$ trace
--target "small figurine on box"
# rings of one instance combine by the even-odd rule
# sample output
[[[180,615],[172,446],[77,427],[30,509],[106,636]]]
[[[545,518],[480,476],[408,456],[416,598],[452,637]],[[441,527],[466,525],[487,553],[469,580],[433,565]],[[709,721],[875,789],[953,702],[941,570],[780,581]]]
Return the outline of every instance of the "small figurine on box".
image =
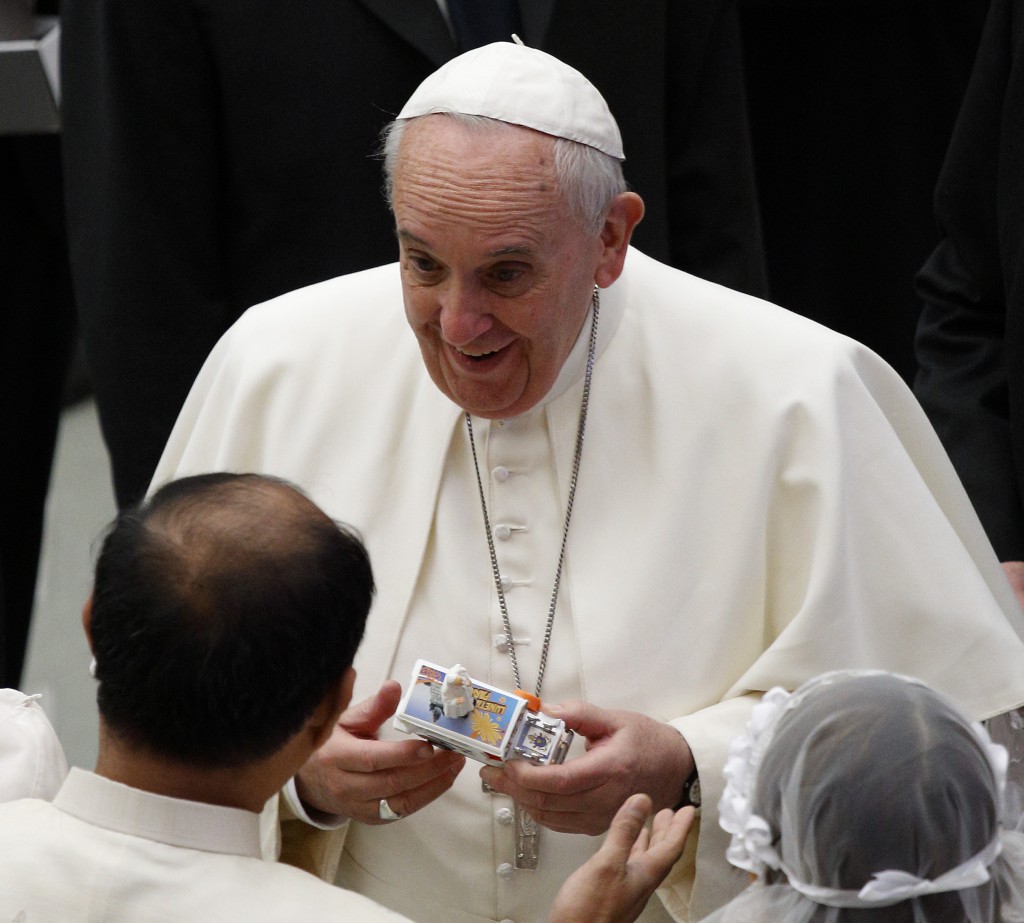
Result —
[[[474,708],[473,690],[470,677],[467,670],[460,664],[456,664],[446,672],[441,688],[441,696],[444,716],[450,718],[463,718],[472,712]]]
[[[456,751],[485,764],[499,764],[511,759],[524,759],[540,764],[559,764],[565,759],[575,734],[561,720],[543,714],[540,699],[521,690],[510,692],[473,678],[459,663],[448,669],[426,660],[418,660],[413,669],[411,681],[393,720],[394,727],[402,732],[421,736],[439,746]]]

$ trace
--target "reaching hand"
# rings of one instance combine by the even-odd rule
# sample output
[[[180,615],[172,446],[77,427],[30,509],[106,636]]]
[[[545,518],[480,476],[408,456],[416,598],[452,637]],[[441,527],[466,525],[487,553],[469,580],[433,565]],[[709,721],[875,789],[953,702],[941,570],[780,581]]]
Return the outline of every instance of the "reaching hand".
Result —
[[[549,923],[629,923],[639,916],[654,891],[663,880],[682,853],[694,815],[694,809],[689,807],[675,812],[667,808],[655,816],[650,831],[644,826],[653,808],[648,795],[638,794],[630,797],[616,813],[605,841],[598,852],[566,880],[557,895],[550,912]]]
[[[423,808],[450,788],[465,762],[464,756],[433,747],[424,740],[380,741],[376,736],[381,725],[394,715],[401,698],[401,687],[397,682],[387,681],[375,695],[347,709],[342,713],[331,737],[308,761],[296,778],[297,793],[305,805],[330,814],[343,816],[369,824],[380,824],[379,803],[385,798],[392,811],[404,816]]]

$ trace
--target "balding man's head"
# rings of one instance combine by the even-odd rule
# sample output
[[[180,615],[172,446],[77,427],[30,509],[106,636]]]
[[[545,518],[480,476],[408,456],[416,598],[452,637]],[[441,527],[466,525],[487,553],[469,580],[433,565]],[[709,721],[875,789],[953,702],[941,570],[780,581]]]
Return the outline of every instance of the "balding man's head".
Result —
[[[89,630],[96,659],[99,709],[109,732],[162,756],[205,766],[237,765],[267,756],[297,731],[350,665],[361,639],[374,588],[367,552],[354,534],[336,524],[298,490],[284,482],[256,475],[210,474],[175,481],[116,519],[105,539],[97,563]]]

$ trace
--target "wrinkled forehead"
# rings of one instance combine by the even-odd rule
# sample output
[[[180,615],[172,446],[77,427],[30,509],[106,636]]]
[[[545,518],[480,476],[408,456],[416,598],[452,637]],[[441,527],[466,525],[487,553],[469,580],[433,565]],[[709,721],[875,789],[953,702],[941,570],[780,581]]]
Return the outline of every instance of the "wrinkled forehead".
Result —
[[[487,118],[444,113],[428,115],[412,119],[405,125],[396,162],[396,173],[413,165],[421,168],[452,166],[466,172],[490,164],[495,169],[508,169],[513,166],[553,176],[556,139],[550,135],[525,127]]]
[[[396,159],[394,178],[394,204],[397,212],[416,203],[436,209],[463,210],[472,215],[478,209],[498,212],[504,208],[516,213],[559,210],[563,200],[556,169],[555,139],[540,132],[489,120],[469,123],[446,115],[429,115],[411,121],[406,127]]]

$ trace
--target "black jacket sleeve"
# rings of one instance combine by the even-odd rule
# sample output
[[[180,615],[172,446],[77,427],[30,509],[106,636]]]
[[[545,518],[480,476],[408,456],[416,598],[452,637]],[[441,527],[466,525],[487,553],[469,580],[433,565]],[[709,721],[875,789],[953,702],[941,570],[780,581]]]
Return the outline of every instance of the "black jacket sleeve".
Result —
[[[1021,449],[1021,367],[1024,363],[1024,342],[1020,335],[1023,291],[1016,280],[1024,263],[1021,241],[1024,180],[1020,146],[1024,140],[1024,108],[1021,104],[1022,30],[1013,13],[1013,0],[993,0],[974,71],[936,189],[934,212],[944,237],[916,278],[917,291],[924,301],[915,343],[919,367],[914,389],[952,459],[1001,560],[1024,560],[1024,510],[1021,503],[1022,458]]]

